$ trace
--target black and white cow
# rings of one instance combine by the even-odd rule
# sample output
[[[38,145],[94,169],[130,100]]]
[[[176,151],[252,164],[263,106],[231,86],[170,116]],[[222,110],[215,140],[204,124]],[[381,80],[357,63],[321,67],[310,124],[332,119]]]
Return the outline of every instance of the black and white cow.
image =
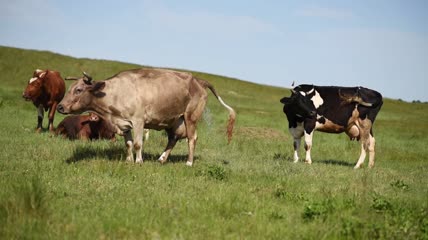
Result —
[[[298,152],[302,136],[304,135],[306,155],[305,162],[310,164],[312,163],[310,151],[311,152],[313,132],[316,130],[329,133],[340,133],[344,132],[349,136],[351,140],[359,140],[362,146],[360,156],[358,161],[354,168],[359,168],[365,159],[367,150],[369,151],[369,167],[374,167],[375,149],[375,139],[373,136],[372,126],[379,111],[383,103],[382,96],[379,92],[369,89],[361,87],[345,87],[327,86],[299,85],[292,90],[292,96],[281,98],[280,102],[284,104],[283,110],[287,117],[289,124],[289,130],[294,139],[294,162],[299,162]]]

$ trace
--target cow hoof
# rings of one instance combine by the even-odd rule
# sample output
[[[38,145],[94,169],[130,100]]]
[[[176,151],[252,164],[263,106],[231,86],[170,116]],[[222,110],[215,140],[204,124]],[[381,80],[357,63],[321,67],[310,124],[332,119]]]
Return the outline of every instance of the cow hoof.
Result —
[[[312,163],[312,161],[310,160],[305,160],[305,163],[311,165]]]
[[[42,128],[37,128],[36,131],[36,133],[41,133],[42,132]]]
[[[126,161],[129,162],[134,162],[134,161],[133,157],[126,157]]]
[[[186,164],[186,166],[190,166],[190,168],[193,164],[193,162],[187,161]]]
[[[136,159],[135,163],[139,164],[143,164],[143,159]]]
[[[164,151],[158,159],[158,161],[162,164],[164,164],[166,162],[167,158],[166,154]]]
[[[354,166],[354,169],[359,169],[360,167],[361,166],[358,165]]]
[[[293,163],[298,163],[298,159],[296,160],[294,160]]]

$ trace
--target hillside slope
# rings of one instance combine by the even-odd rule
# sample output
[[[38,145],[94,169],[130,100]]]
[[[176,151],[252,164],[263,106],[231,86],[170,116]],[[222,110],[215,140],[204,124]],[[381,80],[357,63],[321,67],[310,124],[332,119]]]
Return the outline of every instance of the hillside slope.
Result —
[[[290,94],[288,89],[261,85],[211,74],[195,72],[197,76],[212,83],[224,100],[237,111],[237,119],[232,143],[228,145],[225,132],[227,112],[211,94],[202,119],[199,125],[194,167],[186,168],[187,146],[185,140],[178,143],[167,164],[161,165],[156,160],[167,144],[164,132],[151,131],[149,140],[144,145],[145,162],[141,166],[124,162],[126,152],[122,139],[116,142],[100,141],[88,142],[67,140],[52,136],[47,132],[38,135],[34,131],[37,120],[36,110],[32,104],[23,100],[21,94],[35,69],[52,69],[61,72],[62,76],[80,76],[82,70],[89,73],[97,80],[109,77],[120,71],[141,66],[105,60],[78,59],[49,52],[0,47],[0,188],[0,239],[7,239],[257,239],[428,239],[428,147],[427,104],[413,104],[386,99],[374,125],[376,141],[376,160],[374,169],[352,170],[360,151],[360,144],[350,141],[346,135],[315,133],[312,154],[313,164],[292,163],[293,147],[279,99]],[[65,116],[56,114],[55,126]]]
[[[35,69],[52,69],[60,72],[63,77],[70,76],[80,76],[82,71],[90,73],[93,78],[99,80],[107,78],[121,71],[141,67],[135,64],[124,63],[105,60],[85,59],[78,59],[45,51],[25,50],[7,47],[0,47],[0,70],[3,74],[0,77],[0,83],[2,87],[2,91],[0,95],[8,95],[12,92],[17,93],[22,92]],[[264,114],[275,114],[278,119],[283,114],[277,109],[281,109],[281,105],[278,100],[281,96],[290,94],[288,90],[279,88],[261,85],[230,78],[203,73],[193,72],[195,75],[212,83],[222,97],[224,99],[233,106],[239,105],[238,109],[244,116],[248,112]],[[209,104],[215,101],[213,97]],[[217,102],[212,106],[217,107]],[[241,118],[243,121],[247,118]],[[266,123],[268,126],[272,123]],[[67,81],[67,85],[71,84]],[[274,126],[279,127],[279,125]]]

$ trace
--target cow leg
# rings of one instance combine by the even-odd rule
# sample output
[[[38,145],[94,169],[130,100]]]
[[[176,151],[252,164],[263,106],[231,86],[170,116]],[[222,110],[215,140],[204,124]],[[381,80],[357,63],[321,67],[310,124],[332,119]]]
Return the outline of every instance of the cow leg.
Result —
[[[371,139],[370,141],[371,136],[370,132],[371,124],[370,120],[360,120],[357,122],[357,126],[358,126],[360,130],[360,134],[361,138],[360,137],[361,145],[361,153],[358,161],[354,168],[355,169],[357,169],[361,167],[361,166],[364,162],[367,154],[367,149],[368,151],[370,147]],[[374,156],[374,152],[373,150],[373,154],[369,154]],[[373,145],[373,149],[374,151],[374,147]]]
[[[303,123],[297,123],[297,125],[298,126],[289,128],[289,132],[290,132],[294,139],[293,143],[294,151],[294,163],[297,163],[299,159],[299,157],[298,155],[301,143],[301,138],[303,135],[304,134]]]
[[[297,163],[299,159],[298,153],[300,148],[301,141],[301,138],[300,137],[298,138],[294,138],[293,146],[294,148],[294,161],[292,162]]]
[[[375,139],[372,135],[371,133],[369,136],[369,142],[370,140],[369,147],[369,166],[370,168],[374,167],[375,153]]]
[[[192,166],[193,164],[194,153],[197,139],[197,131],[196,133],[197,122],[200,118],[202,116],[203,112],[206,102],[207,96],[205,92],[205,95],[201,96],[201,98],[194,98],[194,103],[193,101],[194,106],[193,111],[189,106],[184,116],[185,123],[186,129],[186,133],[188,141],[188,147],[189,151],[188,160],[186,163],[187,166]],[[192,103],[189,104],[192,105]]]
[[[162,163],[166,162],[170,153],[176,144],[178,140],[186,137],[187,135],[186,131],[186,126],[184,122],[184,118],[182,116],[177,122],[173,128],[169,129],[166,130],[166,131],[168,135],[168,142],[167,146],[164,151],[161,155],[158,160]]]
[[[173,130],[174,129],[168,129],[167,131],[166,129],[168,136],[168,142],[166,147],[164,151],[161,155],[158,160],[162,164],[166,162],[170,153],[176,144],[179,138],[176,135]]]
[[[134,147],[136,154],[136,163],[143,163],[143,154],[142,156],[143,148],[143,138],[144,126],[135,126],[134,129],[134,135],[135,133],[134,140]]]
[[[184,120],[186,129],[186,133],[188,141],[188,151],[189,149],[188,159],[186,163],[187,166],[192,166],[193,164],[194,153],[196,144],[197,136],[196,128],[197,126],[197,122],[201,117],[206,104],[207,98],[207,93],[202,89],[200,97],[194,96],[187,107],[184,116]],[[180,126],[181,124],[177,125]]]
[[[38,117],[38,124],[36,130],[36,132],[41,132],[42,130],[42,126],[44,115],[44,110],[43,105],[39,105],[38,109],[37,107]]]
[[[150,134],[149,129],[144,129],[144,141],[147,141],[149,138],[149,132]]]
[[[188,145],[189,153],[188,160],[186,163],[187,166],[192,166],[193,164],[194,152],[195,150],[197,137],[196,124],[195,124],[191,126],[187,126],[187,132],[188,138],[187,136],[188,141]]]
[[[311,149],[312,145],[313,131],[311,133],[307,134],[305,130],[304,136],[305,140],[305,146],[306,155],[305,162],[309,164],[313,163],[312,162],[311,157]]]
[[[127,149],[127,154],[126,161],[134,162],[133,153],[133,146],[132,135],[131,130],[129,130],[123,133],[124,135],[125,142]]]
[[[197,138],[196,127],[196,121],[191,119],[193,118],[190,116],[186,117],[185,116],[186,131],[188,142],[188,149],[189,153],[188,154],[188,159],[186,163],[187,166],[192,166],[193,164],[194,152]]]
[[[361,143],[361,152],[358,162],[357,160],[357,164],[354,167],[354,169],[358,169],[363,164],[366,157],[366,152],[368,148],[368,142],[367,144],[365,140],[362,140]]]
[[[55,112],[58,104],[57,102],[54,102],[52,106],[49,110],[48,117],[49,121],[48,128],[50,132],[53,132],[54,130],[54,124],[53,126]]]

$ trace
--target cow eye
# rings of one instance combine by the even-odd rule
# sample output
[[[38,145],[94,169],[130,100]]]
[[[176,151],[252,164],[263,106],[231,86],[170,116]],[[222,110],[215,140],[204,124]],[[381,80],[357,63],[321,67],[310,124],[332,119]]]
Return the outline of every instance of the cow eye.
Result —
[[[78,94],[82,93],[83,89],[81,88],[76,88],[75,93]]]

